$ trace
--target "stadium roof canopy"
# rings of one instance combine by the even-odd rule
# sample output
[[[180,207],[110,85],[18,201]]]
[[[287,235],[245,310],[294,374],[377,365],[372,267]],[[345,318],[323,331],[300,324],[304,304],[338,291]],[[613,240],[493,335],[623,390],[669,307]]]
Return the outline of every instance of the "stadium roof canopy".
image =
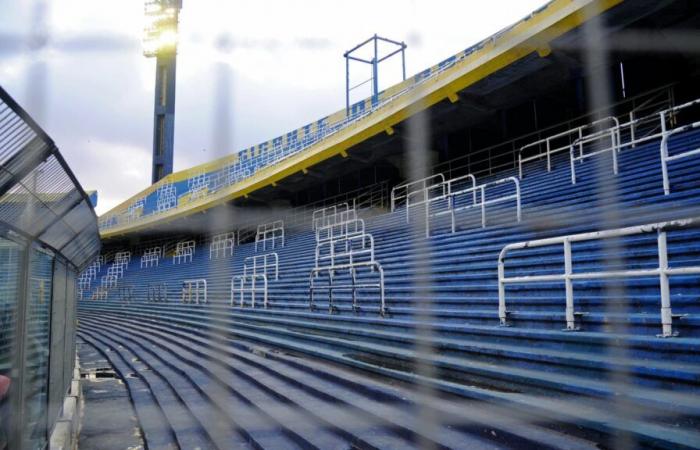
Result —
[[[233,203],[252,198],[265,202],[276,198],[286,190],[312,186],[320,180],[329,180],[357,166],[366,166],[380,159],[402,154],[407,118],[427,109],[432,132],[443,132],[477,123],[496,110],[536,95],[545,95],[552,84],[576,71],[584,72],[583,39],[582,26],[593,17],[604,15],[606,33],[616,33],[637,22],[646,21],[645,25],[659,28],[685,20],[682,2],[650,0],[553,0],[522,20],[445,60],[384,91],[376,98],[369,98],[352,105],[348,115],[344,109],[298,129],[232,155],[173,174],[127,200],[99,218],[101,237],[109,239],[157,232],[199,229]]]

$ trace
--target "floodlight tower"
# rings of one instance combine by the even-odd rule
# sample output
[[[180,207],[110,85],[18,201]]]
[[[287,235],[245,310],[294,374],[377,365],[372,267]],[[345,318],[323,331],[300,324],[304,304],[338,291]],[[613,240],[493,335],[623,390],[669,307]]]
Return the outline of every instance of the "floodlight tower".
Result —
[[[176,68],[176,61],[178,37],[178,25],[179,13],[182,6],[182,0],[145,0],[145,23],[143,43],[145,57],[156,57],[156,79],[154,113],[152,173],[152,184],[173,172]]]

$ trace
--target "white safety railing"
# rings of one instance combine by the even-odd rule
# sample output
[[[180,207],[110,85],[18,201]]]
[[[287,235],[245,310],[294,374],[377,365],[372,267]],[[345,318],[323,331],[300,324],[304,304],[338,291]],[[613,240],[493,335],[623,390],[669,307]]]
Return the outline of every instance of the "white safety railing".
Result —
[[[449,194],[430,198],[429,201],[417,204],[414,206],[424,205],[425,235],[430,238],[431,228],[431,219],[435,217],[446,215],[450,215],[451,227],[451,233],[456,232],[456,213],[462,211],[479,208],[480,212],[482,229],[487,226],[487,206],[514,201],[516,213],[515,217],[518,224],[522,219],[521,192],[519,179],[516,177],[509,177],[456,191],[448,190]],[[513,194],[503,195],[495,198],[487,199],[487,194],[491,188],[513,182],[514,190]],[[447,201],[445,210],[436,212],[432,212],[432,205],[435,203]],[[460,206],[457,200],[462,196],[467,196],[471,198],[471,203]]]
[[[473,174],[469,174],[445,181],[443,176],[443,182],[425,186],[421,189],[416,189],[408,193],[405,199],[406,223],[410,223],[410,209],[422,205],[428,206],[431,202],[448,198],[456,194],[463,192],[465,188],[461,186],[467,181],[471,182],[473,202],[476,205],[476,179]]]
[[[324,241],[317,243],[315,254],[315,268],[347,264],[351,265],[357,262],[372,262],[375,260],[374,255],[374,240],[372,235],[368,233],[362,233]]]
[[[207,302],[207,283],[206,279],[191,279],[191,280],[182,280],[182,292],[181,303],[193,303],[200,304],[200,298],[205,305]]]
[[[113,275],[108,274],[101,277],[101,287],[108,289],[113,288],[117,286],[118,278],[114,275]]]
[[[236,240],[236,236],[235,232],[230,232],[228,233],[224,233],[213,236],[212,240],[209,247],[210,252],[208,257],[211,259],[217,259],[221,257],[233,256],[233,253]]]
[[[91,298],[93,300],[106,300],[108,295],[109,289],[109,287],[105,286],[99,286],[97,287],[96,287]]]
[[[132,285],[122,285],[118,287],[118,291],[119,299],[122,303],[131,303],[131,302],[133,298],[133,294],[134,286]]]
[[[530,161],[539,160],[546,157],[547,167],[547,171],[551,172],[551,158],[553,155],[570,149],[572,139],[576,139],[580,140],[585,138],[584,132],[593,129],[599,128],[606,123],[611,123],[619,129],[619,122],[616,117],[610,116],[595,121],[563,132],[558,133],[528,144],[520,148],[518,156],[519,178],[523,179],[523,164]],[[529,157],[523,158],[523,152],[532,148],[540,148],[543,144],[545,147],[545,151]],[[564,144],[558,144],[559,140],[568,141]],[[559,146],[552,148],[553,145]]]
[[[163,303],[167,302],[167,283],[163,282],[164,283],[152,283],[148,285],[147,298],[147,302],[158,303]]]
[[[143,268],[156,266],[159,266],[159,261],[162,255],[162,247],[154,247],[152,248],[146,249],[141,257],[140,263],[140,267]]]
[[[315,231],[318,227],[323,226],[328,224],[329,218],[338,215],[338,213],[346,212],[351,210],[348,203],[341,203],[334,205],[319,209],[313,211],[312,216],[312,229]]]
[[[365,234],[365,223],[363,219],[358,219],[355,214],[344,214],[345,216],[353,218],[347,220],[339,221],[317,228],[316,233],[316,242],[319,243],[359,234]],[[356,210],[350,210],[350,211],[354,213]]]
[[[508,310],[506,304],[506,285],[549,282],[565,282],[565,317],[567,330],[577,330],[576,316],[582,314],[575,311],[573,282],[577,280],[591,280],[616,278],[620,279],[642,277],[659,277],[661,300],[660,314],[663,338],[673,336],[673,318],[679,316],[672,314],[669,277],[677,275],[687,275],[700,274],[700,266],[670,268],[668,262],[667,231],[675,229],[700,227],[700,217],[682,220],[643,225],[603,231],[586,233],[508,244],[501,250],[498,260],[498,282],[499,302],[498,313],[501,325],[508,325]],[[657,268],[585,272],[573,272],[572,243],[622,237],[657,232],[657,242],[658,264]],[[505,277],[505,259],[509,251],[514,250],[548,246],[563,245],[564,261],[564,274],[557,274]]]
[[[268,280],[266,274],[245,274],[233,276],[231,281],[230,300],[231,306],[235,306],[235,297],[237,292],[239,296],[239,303],[240,307],[245,307],[245,295],[246,293],[250,294],[251,307],[255,309],[256,303],[256,298],[258,293],[262,293],[263,299],[263,307],[268,308]]]
[[[309,280],[310,310],[316,310],[315,299],[317,291],[323,291],[328,293],[328,309],[329,313],[334,313],[338,311],[335,305],[334,291],[347,291],[351,292],[352,304],[352,309],[356,312],[360,310],[360,306],[358,300],[358,291],[371,289],[378,291],[380,305],[379,312],[382,317],[386,316],[387,312],[384,289],[384,272],[382,266],[376,261],[366,261],[325,267],[315,267],[311,271]],[[378,274],[378,281],[358,280],[358,269],[368,269],[373,273]],[[350,277],[350,281],[346,283],[337,283],[338,275],[344,272],[348,272]],[[327,274],[327,282],[324,284],[320,284],[322,280],[321,274]]]
[[[174,264],[179,264],[183,263],[192,262],[195,251],[196,243],[193,239],[189,241],[184,241],[176,243],[176,249],[174,255],[173,253],[172,262]]]
[[[279,255],[275,252],[246,257],[244,261],[244,275],[251,275],[264,274],[271,279],[278,280],[279,276]]]
[[[668,142],[671,137],[676,134],[700,127],[700,122],[694,122],[674,129],[668,130],[667,123],[670,119],[675,118],[677,113],[692,106],[700,105],[700,99],[697,99],[660,112],[661,132],[661,137],[660,154],[663,182],[663,188],[665,196],[670,194],[670,183],[668,169],[668,163],[677,160],[700,155],[700,148],[698,148],[675,154],[671,156],[669,155]]]
[[[255,240],[255,249],[256,253],[260,244],[263,252],[269,249],[274,249],[278,247],[284,247],[285,241],[284,223],[281,219],[273,222],[264,224],[258,225]]]
[[[571,144],[570,149],[570,158],[571,180],[572,184],[576,184],[577,179],[576,174],[576,162],[582,162],[586,159],[608,152],[612,154],[613,172],[616,176],[619,172],[618,163],[618,154],[620,150],[620,123],[614,118],[615,122],[615,126],[611,128],[599,131],[578,139]],[[610,138],[610,147],[597,148],[593,151],[586,153],[583,149],[589,144],[596,143]],[[578,147],[578,156],[576,156],[576,150]]]
[[[110,266],[107,271],[107,276],[113,276],[118,279],[123,277],[124,271],[124,266],[121,264],[115,264],[111,266]]]
[[[114,264],[122,264],[127,265],[130,263],[131,259],[131,252],[129,251],[123,251],[115,254],[114,260]]]
[[[430,187],[436,185],[444,185],[445,181],[445,177],[441,172],[421,179],[400,184],[391,189],[391,211],[393,211],[404,202],[407,202],[409,197],[412,193],[417,191],[421,192],[424,191]]]

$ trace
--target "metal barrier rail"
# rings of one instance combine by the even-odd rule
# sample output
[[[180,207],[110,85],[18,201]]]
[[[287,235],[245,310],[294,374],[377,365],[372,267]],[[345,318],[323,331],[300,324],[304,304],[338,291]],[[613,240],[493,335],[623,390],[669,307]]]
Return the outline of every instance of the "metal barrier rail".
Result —
[[[336,265],[339,260],[347,260],[349,264],[354,264],[358,258],[366,257],[370,258],[365,262],[374,262],[375,258],[374,247],[374,240],[372,235],[368,233],[353,235],[333,240],[328,240],[317,244],[315,254],[315,268],[319,268],[321,262],[328,261],[331,266]],[[341,251],[336,250],[337,244],[341,244]],[[359,248],[354,247],[354,242],[359,242]],[[327,248],[328,253],[322,255],[322,251]]]
[[[434,199],[443,199],[454,194],[461,193],[464,189],[459,189],[455,190],[455,185],[457,185],[465,180],[470,180],[473,188],[477,188],[475,175],[468,174],[445,181],[443,176],[443,182],[424,187],[423,189],[410,192],[406,197],[405,207],[406,211],[406,222],[410,223],[410,208],[430,203]],[[411,198],[421,195],[421,199],[411,203]],[[473,190],[473,203],[476,204],[476,190]],[[439,191],[436,196],[431,197],[431,192],[435,190]]]
[[[613,172],[615,176],[619,173],[618,164],[618,154],[620,150],[620,126],[618,121],[614,127],[594,133],[583,138],[578,139],[571,144],[570,149],[570,158],[571,180],[572,184],[576,184],[577,179],[576,174],[575,163],[607,152],[611,152],[613,164]],[[584,153],[584,145],[595,142],[608,137],[611,139],[610,147],[599,149],[590,153]],[[579,156],[575,156],[575,149],[577,146],[579,150]]]
[[[391,211],[394,211],[399,201],[403,199],[408,203],[408,198],[412,192],[422,191],[431,186],[439,185],[445,183],[445,177],[441,172],[421,179],[404,183],[396,186],[391,191]],[[411,189],[416,186],[421,186],[414,190]],[[430,182],[434,180],[440,180],[437,182]],[[405,191],[402,193],[396,193],[400,191]]]
[[[220,255],[224,257],[229,256],[233,256],[233,253],[236,240],[236,232],[230,232],[228,233],[224,233],[213,236],[212,240],[209,247],[209,259],[218,259]]]
[[[141,257],[140,264],[140,268],[156,266],[159,266],[159,261],[161,257],[162,253],[161,247],[153,247],[155,248],[146,249]]]
[[[660,148],[664,195],[670,195],[670,184],[668,172],[668,162],[698,155],[700,155],[700,148],[669,156],[668,151],[668,140],[672,135],[700,127],[700,122],[696,122],[680,127],[671,130],[667,130],[667,118],[671,118],[675,113],[693,106],[700,105],[700,98],[660,112],[661,132],[661,143]]]
[[[451,231],[453,234],[456,230],[456,212],[463,211],[478,207],[481,211],[481,218],[482,228],[485,228],[487,223],[486,216],[486,206],[515,200],[516,204],[516,219],[519,224],[522,218],[521,195],[520,183],[518,177],[508,177],[501,179],[486,183],[473,187],[454,192],[448,195],[431,198],[429,202],[424,203],[426,238],[430,237],[430,218],[449,214],[451,219]],[[500,185],[511,181],[515,187],[515,193],[510,195],[495,198],[490,200],[486,200],[486,189]],[[478,198],[473,204],[460,207],[456,206],[456,198],[462,195],[471,193],[473,198],[475,192],[479,192]],[[446,210],[431,214],[430,209],[433,202],[443,201],[447,199],[448,205]]]
[[[583,132],[588,129],[595,127],[606,122],[612,122],[616,125],[620,125],[616,117],[609,116],[578,127],[549,136],[538,141],[532,142],[521,147],[518,153],[518,178],[523,179],[523,163],[542,159],[543,156],[547,158],[547,172],[552,172],[552,155],[566,150],[571,146],[571,142],[556,148],[552,148],[552,141],[567,137],[571,138],[572,135],[576,135],[578,140],[584,138]],[[539,153],[536,155],[523,158],[523,152],[528,149],[540,146],[545,143],[546,151],[543,153]]]
[[[112,288],[116,287],[118,280],[116,276],[108,274],[101,277],[101,287],[108,288]]]
[[[255,240],[255,251],[258,252],[258,244],[261,243],[263,251],[267,251],[268,243],[269,241],[271,244],[271,249],[275,249],[278,241],[282,241],[280,247],[284,247],[285,243],[285,238],[284,223],[281,219],[273,222],[264,224],[258,225]]]
[[[505,288],[507,284],[524,284],[536,282],[564,281],[566,294],[565,306],[566,330],[577,330],[576,317],[579,313],[574,310],[573,280],[585,280],[659,276],[661,299],[660,313],[662,329],[661,337],[670,337],[676,335],[673,331],[673,318],[681,316],[672,314],[669,277],[676,275],[687,275],[700,274],[700,266],[676,268],[669,268],[667,245],[667,230],[700,227],[700,217],[681,220],[657,223],[610,230],[528,241],[506,245],[501,251],[498,258],[498,281],[499,303],[498,313],[501,325],[506,326],[509,312],[506,307]],[[649,269],[614,270],[608,271],[573,273],[572,251],[571,243],[578,242],[622,237],[652,232],[657,232],[657,250],[659,263],[657,268]],[[505,260],[507,253],[511,250],[549,246],[563,243],[564,259],[564,274],[511,277],[505,277]]]
[[[172,258],[172,264],[179,264],[188,262],[192,262],[196,246],[196,242],[194,240],[178,242],[176,246],[176,250]]]
[[[106,300],[108,295],[108,287],[104,286],[98,286],[93,293],[91,300]]]
[[[268,268],[273,269],[274,280],[278,280],[279,274],[279,255],[275,252],[246,257],[244,261],[244,270],[243,275],[256,275],[260,273],[258,269],[262,270],[262,274],[268,275]],[[269,263],[267,259],[272,259],[273,262]]]
[[[352,307],[355,312],[359,311],[360,307],[357,300],[357,291],[361,289],[376,289],[379,291],[380,303],[380,316],[385,317],[387,313],[384,290],[384,274],[382,266],[376,261],[367,261],[350,264],[313,268],[310,273],[309,286],[310,301],[309,306],[312,311],[316,309],[315,304],[315,291],[327,291],[329,302],[329,313],[336,313],[337,309],[334,304],[333,291],[350,291],[352,294]],[[357,277],[357,268],[369,267],[371,271],[379,273],[379,281],[374,283],[368,282],[358,282]],[[351,278],[350,284],[334,284],[334,277],[338,272],[349,271]],[[328,273],[328,284],[320,286],[315,283],[321,273]]]
[[[203,299],[203,303],[207,304],[207,283],[206,279],[194,279],[190,280],[182,280],[182,294],[181,303],[192,303],[193,297],[196,304],[200,304],[200,293]]]
[[[115,255],[114,259],[114,263],[126,263],[126,264],[130,263],[131,259],[131,252],[129,251],[123,251],[121,252],[117,252]]]
[[[163,282],[164,283],[153,283],[148,285],[147,296],[147,301],[154,303],[167,303],[167,283]]]
[[[326,225],[326,221],[328,217],[332,216],[336,216],[339,212],[348,211],[350,210],[349,204],[346,202],[334,205],[315,210],[312,213],[312,228],[314,231],[320,226]]]
[[[575,128],[562,132],[553,135],[525,145],[520,148],[518,155],[519,179],[523,179],[522,167],[524,163],[546,157],[547,163],[547,171],[551,172],[551,155],[564,151],[570,148],[571,143],[552,149],[551,147],[552,141],[566,137],[570,137],[575,134],[579,140],[584,138],[583,132],[588,129],[595,127],[606,122],[613,122],[615,126],[619,126],[619,122],[617,118],[613,116],[609,116]],[[541,146],[543,143],[546,147],[546,151],[530,157],[524,158],[522,156],[523,152],[528,149]]]
[[[133,292],[134,286],[132,285],[123,285],[118,287],[118,292],[119,298],[122,303],[131,303],[131,302],[133,298]]]
[[[108,276],[114,276],[118,278],[119,278],[123,277],[124,271],[124,266],[120,264],[114,264],[108,268],[107,273]]]
[[[355,218],[344,221],[331,224],[320,227],[316,230],[316,240],[317,244],[323,242],[359,234],[365,234],[365,223],[363,219],[358,219],[355,214]]]
[[[245,293],[250,293],[251,297],[251,307],[255,308],[256,299],[257,293],[261,291],[263,295],[263,305],[266,310],[268,306],[268,280],[266,274],[250,274],[246,275],[237,275],[233,276],[231,281],[230,302],[231,306],[235,306],[235,294],[239,292],[240,304],[239,302],[240,307],[245,307]],[[262,279],[262,289],[256,283],[256,279]],[[246,282],[250,281],[250,287],[246,287]],[[237,289],[236,286],[237,280],[239,282]]]

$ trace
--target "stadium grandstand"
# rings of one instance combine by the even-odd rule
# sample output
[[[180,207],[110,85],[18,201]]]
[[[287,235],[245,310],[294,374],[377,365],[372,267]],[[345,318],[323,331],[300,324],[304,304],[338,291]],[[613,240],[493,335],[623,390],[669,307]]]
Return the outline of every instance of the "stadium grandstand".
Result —
[[[145,448],[378,448],[700,448],[700,44],[700,3],[689,0],[553,0],[509,27],[383,91],[318,120],[222,158],[166,176],[97,218],[102,247],[91,234],[85,251],[67,264],[79,273],[60,286],[76,285],[78,341],[106,359],[126,387]],[[53,203],[52,195],[34,188],[34,200],[15,192],[0,203]],[[19,257],[5,246],[0,237],[0,267],[16,265]],[[90,197],[76,184],[74,203],[91,213]],[[49,277],[41,274],[26,278],[21,290]],[[55,261],[67,250],[48,242]]]

